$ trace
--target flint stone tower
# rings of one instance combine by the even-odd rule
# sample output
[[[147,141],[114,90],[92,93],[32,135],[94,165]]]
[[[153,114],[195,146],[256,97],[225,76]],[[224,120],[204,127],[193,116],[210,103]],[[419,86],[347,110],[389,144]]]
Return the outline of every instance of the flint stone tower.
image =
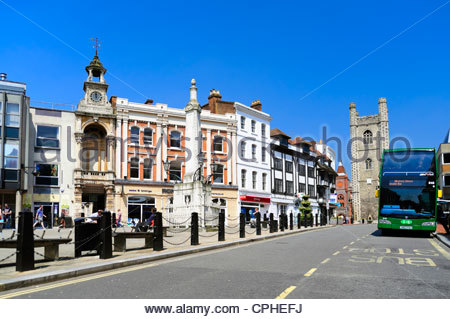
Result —
[[[389,136],[388,113],[386,98],[379,98],[378,103],[378,114],[374,115],[359,116],[355,103],[350,103],[349,109],[350,113],[351,152],[352,186],[352,197],[355,221],[359,221],[371,219],[376,219],[378,215],[378,200],[375,196],[376,189],[379,184],[379,173],[383,149],[389,149]]]

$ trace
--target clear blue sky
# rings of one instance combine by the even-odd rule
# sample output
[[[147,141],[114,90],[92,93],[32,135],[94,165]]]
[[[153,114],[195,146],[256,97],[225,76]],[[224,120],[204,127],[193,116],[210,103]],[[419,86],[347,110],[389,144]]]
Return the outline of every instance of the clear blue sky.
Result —
[[[75,104],[83,97],[82,87],[86,76],[84,68],[95,53],[89,38],[97,36],[102,40],[100,59],[108,70],[109,95],[121,96],[137,102],[144,102],[147,97],[174,107],[184,107],[188,99],[189,82],[194,76],[197,80],[201,103],[206,102],[210,88],[220,89],[224,100],[247,103],[260,98],[264,110],[273,116],[272,128],[278,127],[291,136],[312,136],[320,140],[322,125],[328,126],[328,134],[348,140],[349,134],[348,102],[355,102],[361,115],[377,113],[377,98],[386,97],[388,102],[391,137],[406,136],[415,147],[438,147],[450,125],[450,2],[419,23],[430,12],[448,2],[444,0],[402,1],[228,1],[149,1],[145,4],[132,1],[74,1],[68,4],[64,1],[24,1],[0,0],[0,14],[3,32],[0,48],[0,72],[7,72],[9,80],[26,82],[31,100]],[[418,23],[316,91],[302,99],[306,95],[414,23]],[[344,163],[350,174],[349,160],[345,154]],[[66,45],[42,29],[43,28],[60,38]]]

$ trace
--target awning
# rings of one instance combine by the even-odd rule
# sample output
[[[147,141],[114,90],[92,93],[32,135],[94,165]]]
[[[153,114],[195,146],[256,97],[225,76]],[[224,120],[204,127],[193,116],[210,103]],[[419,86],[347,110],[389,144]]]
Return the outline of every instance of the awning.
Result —
[[[240,195],[240,200],[243,201],[248,202],[265,203],[270,203],[270,197],[261,197],[245,195]]]

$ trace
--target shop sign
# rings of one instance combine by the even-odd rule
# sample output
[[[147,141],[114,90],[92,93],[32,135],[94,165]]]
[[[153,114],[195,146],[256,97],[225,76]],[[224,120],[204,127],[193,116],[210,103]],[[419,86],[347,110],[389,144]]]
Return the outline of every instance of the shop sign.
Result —
[[[241,195],[240,198],[241,201],[251,202],[264,203],[270,203],[270,198],[262,197],[253,196],[245,195]]]
[[[150,190],[133,189],[132,189],[129,189],[129,192],[132,193],[152,193],[152,191]]]

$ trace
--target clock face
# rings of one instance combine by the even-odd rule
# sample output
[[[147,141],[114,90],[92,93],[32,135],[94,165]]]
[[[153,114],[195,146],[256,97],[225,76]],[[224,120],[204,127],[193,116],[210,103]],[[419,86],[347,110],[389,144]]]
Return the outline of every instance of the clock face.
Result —
[[[90,96],[93,101],[97,102],[101,101],[102,97],[101,93],[97,91],[93,91],[90,95]]]

